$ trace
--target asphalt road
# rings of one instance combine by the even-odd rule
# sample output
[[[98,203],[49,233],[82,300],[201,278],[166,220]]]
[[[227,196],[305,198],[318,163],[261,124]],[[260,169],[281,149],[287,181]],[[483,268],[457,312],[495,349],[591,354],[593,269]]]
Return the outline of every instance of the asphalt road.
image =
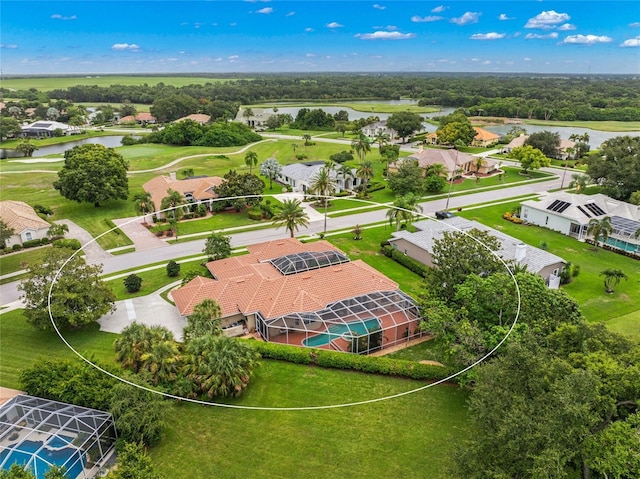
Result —
[[[204,247],[205,238],[158,248],[118,255],[102,260],[104,274],[111,274],[120,271],[143,266],[152,263],[167,261],[182,257],[201,253]],[[549,181],[526,184],[496,190],[480,192],[458,196],[451,196],[449,203],[449,209],[464,208],[473,204],[504,201],[511,197],[542,193],[552,189],[560,188],[561,182],[561,176]],[[356,224],[362,225],[386,221],[386,210],[378,210],[327,219],[327,231],[336,230],[351,229]],[[288,231],[283,228],[278,229],[272,228],[232,234],[232,246],[236,247],[288,237]],[[19,300],[18,281],[0,285],[0,305],[7,305]],[[421,203],[425,215],[433,216],[435,211],[444,209],[447,201],[445,197],[435,200]],[[323,232],[323,221],[319,220],[310,223],[308,227],[302,228],[297,232],[298,237]],[[544,171],[562,175],[562,170],[544,167]]]

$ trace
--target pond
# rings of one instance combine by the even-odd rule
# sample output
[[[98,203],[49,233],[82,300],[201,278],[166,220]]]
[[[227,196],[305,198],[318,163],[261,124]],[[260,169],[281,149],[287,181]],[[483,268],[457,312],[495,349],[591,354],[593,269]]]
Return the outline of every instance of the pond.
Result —
[[[62,155],[67,150],[79,145],[88,144],[100,144],[106,147],[114,148],[122,146],[121,141],[124,136],[119,135],[117,136],[105,136],[81,139],[53,145],[41,146],[33,153],[32,157],[41,157],[58,154]],[[0,159],[13,158],[20,158],[24,156],[22,154],[12,149],[0,149]]]

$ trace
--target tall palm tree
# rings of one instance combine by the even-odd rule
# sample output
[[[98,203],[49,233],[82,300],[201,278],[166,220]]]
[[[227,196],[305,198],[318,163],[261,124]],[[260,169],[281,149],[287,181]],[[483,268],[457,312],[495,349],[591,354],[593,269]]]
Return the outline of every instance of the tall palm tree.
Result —
[[[608,268],[601,272],[599,276],[604,276],[604,280],[605,292],[609,294],[613,293],[615,288],[620,282],[623,279],[627,280],[628,277],[622,270],[618,269]]]
[[[245,163],[250,169],[250,175],[252,172],[252,168],[258,164],[258,156],[256,152],[249,150],[245,155]]]
[[[297,158],[296,151],[299,145],[297,143],[293,143],[291,144],[293,151],[293,159],[295,160]]]
[[[480,157],[477,157],[475,161],[476,172],[476,176],[479,174],[480,170],[485,162],[484,158]]]
[[[356,151],[356,153],[362,162],[367,153],[371,151],[370,143],[367,137],[362,133],[360,133],[357,138],[352,141],[351,145],[352,149]]]
[[[363,196],[367,196],[367,186],[369,182],[374,176],[374,170],[373,163],[369,160],[362,160],[356,172],[356,176],[362,180],[362,186]]]
[[[151,193],[147,192],[139,193],[133,196],[134,203],[135,201],[136,210],[144,216],[144,220],[146,221],[146,215],[155,212],[155,205],[152,199]]]
[[[329,196],[332,196],[336,190],[336,180],[331,175],[331,169],[325,166],[326,167],[321,168],[311,180],[310,189],[312,193],[323,197],[324,211],[324,233],[326,233],[327,216],[327,212]]]
[[[378,145],[379,154],[382,156],[382,148],[389,143],[390,139],[389,135],[388,134],[381,131],[379,131],[374,137],[373,139]]]
[[[297,231],[299,227],[306,227],[309,223],[309,217],[302,207],[300,200],[294,199],[288,199],[283,201],[282,205],[277,209],[272,219],[275,227],[285,226],[289,231],[292,239],[294,236],[294,230]]]
[[[397,197],[392,208],[387,211],[386,215],[389,219],[390,225],[395,224],[395,231],[398,231],[402,222],[406,224],[411,224],[415,218],[417,214],[422,212],[422,208],[418,203],[419,197],[411,193],[406,195]]]
[[[613,228],[611,222],[611,218],[608,216],[606,216],[601,219],[592,218],[589,222],[587,228],[587,236],[592,235],[594,238],[594,246],[593,250],[597,251],[600,238],[604,244],[612,232]]]
[[[572,180],[569,184],[569,188],[575,188],[578,193],[585,189],[589,183],[589,177],[584,174],[573,173],[572,176]]]
[[[168,210],[165,214],[167,215],[170,223],[175,230],[176,240],[177,238],[177,224],[184,212],[183,207],[185,203],[185,199],[183,195],[176,191],[168,188],[167,195],[161,200],[161,210]]]

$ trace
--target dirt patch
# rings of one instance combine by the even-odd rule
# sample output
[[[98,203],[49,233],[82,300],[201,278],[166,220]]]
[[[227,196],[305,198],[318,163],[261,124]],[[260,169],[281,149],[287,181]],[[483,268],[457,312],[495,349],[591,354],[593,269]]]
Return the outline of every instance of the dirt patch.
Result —
[[[444,367],[445,366],[441,363],[437,361],[433,360],[422,360],[418,362],[421,364],[432,365]]]

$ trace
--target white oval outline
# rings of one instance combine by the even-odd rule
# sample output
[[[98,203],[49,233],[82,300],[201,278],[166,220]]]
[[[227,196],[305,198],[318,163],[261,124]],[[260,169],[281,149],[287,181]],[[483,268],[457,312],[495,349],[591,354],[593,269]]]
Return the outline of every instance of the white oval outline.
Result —
[[[51,310],[51,296],[52,290],[65,266],[88,245],[110,232],[121,228],[117,226],[97,236],[72,254],[62,265],[53,278],[47,297],[47,309],[54,329],[60,338],[69,349],[86,363],[103,373],[121,382],[158,395],[177,400],[203,405],[222,407],[232,409],[271,411],[295,411],[322,410],[363,405],[394,399],[425,390],[448,381],[470,370],[487,359],[497,351],[508,338],[517,324],[521,308],[521,296],[519,287],[515,276],[504,260],[482,242],[460,229],[422,213],[416,213],[406,209],[390,205],[357,198],[337,197],[326,195],[312,195],[316,197],[330,199],[347,199],[372,205],[403,210],[413,213],[422,218],[438,221],[468,236],[493,254],[505,267],[515,284],[518,302],[514,320],[506,334],[496,346],[475,362],[459,371],[444,378],[411,390],[383,397],[354,402],[319,406],[278,407],[272,406],[250,406],[210,402],[178,396],[149,388],[120,377],[95,364],[78,352],[63,336],[55,323]],[[212,201],[226,201],[231,199],[265,197],[273,197],[278,196],[273,194],[249,195],[232,197],[218,198]],[[123,224],[128,224],[145,218],[149,214],[136,217]],[[160,213],[172,210],[178,207],[171,207],[151,213]]]

